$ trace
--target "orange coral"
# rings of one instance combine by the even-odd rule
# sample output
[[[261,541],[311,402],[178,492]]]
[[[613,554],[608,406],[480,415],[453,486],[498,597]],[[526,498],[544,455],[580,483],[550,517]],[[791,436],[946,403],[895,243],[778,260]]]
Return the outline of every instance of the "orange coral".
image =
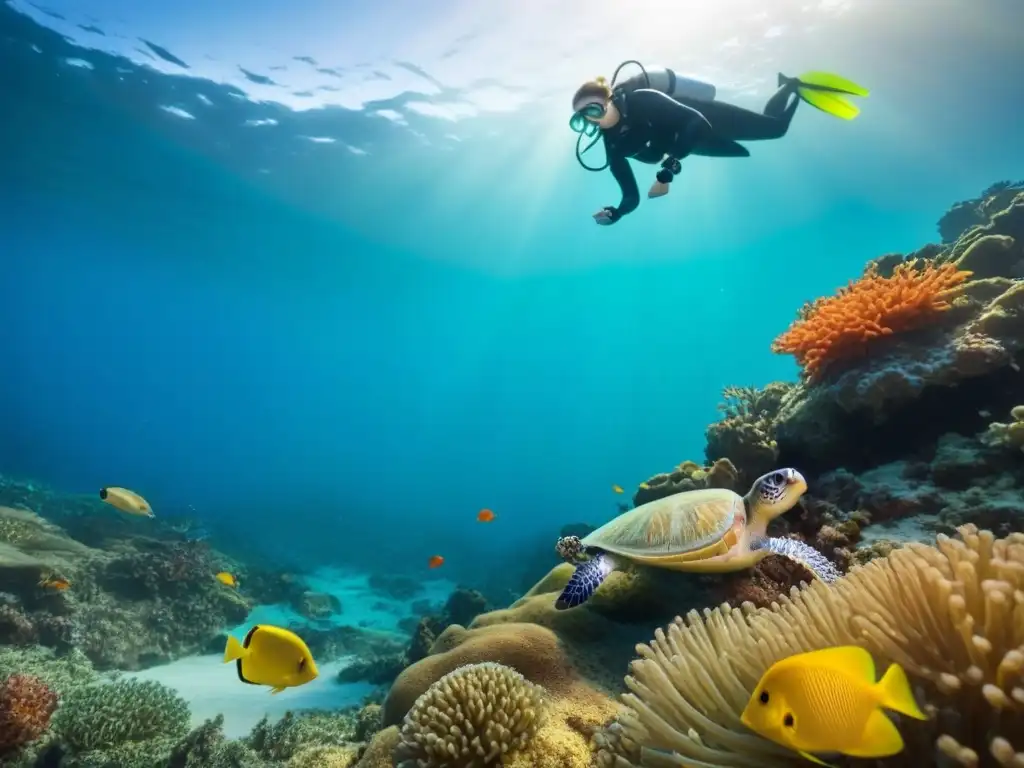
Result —
[[[26,674],[15,674],[8,677],[0,687],[0,755],[16,751],[21,747],[39,738],[47,730],[51,717],[58,706],[58,697],[48,686],[37,677]]]
[[[887,336],[926,326],[939,313],[949,309],[948,292],[966,280],[973,273],[961,270],[951,263],[936,265],[930,262],[920,269],[916,262],[907,262],[896,267],[891,277],[880,277],[874,264],[868,268],[860,279],[852,281],[833,296],[818,299],[803,306],[798,319],[772,345],[772,352],[793,355],[803,370],[804,377],[809,381],[817,381],[831,363],[864,355],[868,344],[875,338]]]

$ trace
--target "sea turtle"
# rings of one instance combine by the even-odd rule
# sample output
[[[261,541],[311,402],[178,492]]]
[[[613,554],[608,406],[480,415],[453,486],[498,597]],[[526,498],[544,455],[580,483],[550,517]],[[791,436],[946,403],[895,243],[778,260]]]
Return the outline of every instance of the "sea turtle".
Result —
[[[618,516],[583,538],[568,536],[559,539],[555,549],[563,559],[576,564],[576,569],[554,605],[560,610],[576,607],[588,600],[609,574],[627,562],[679,571],[700,572],[729,572],[751,567],[769,554],[781,555],[801,564],[820,580],[831,583],[841,574],[817,549],[797,540],[767,536],[766,527],[771,520],[791,509],[807,489],[805,478],[794,468],[782,468],[766,474],[756,480],[744,498],[729,489],[712,488],[682,492],[644,504]]]

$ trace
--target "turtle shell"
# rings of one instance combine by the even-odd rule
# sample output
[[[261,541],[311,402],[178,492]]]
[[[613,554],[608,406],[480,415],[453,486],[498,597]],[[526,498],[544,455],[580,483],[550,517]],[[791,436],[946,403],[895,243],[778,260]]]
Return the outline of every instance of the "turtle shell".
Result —
[[[743,499],[731,490],[715,488],[683,492],[649,502],[618,516],[582,539],[583,546],[597,548],[645,564],[671,567],[724,554],[735,545],[746,521],[746,511]]]

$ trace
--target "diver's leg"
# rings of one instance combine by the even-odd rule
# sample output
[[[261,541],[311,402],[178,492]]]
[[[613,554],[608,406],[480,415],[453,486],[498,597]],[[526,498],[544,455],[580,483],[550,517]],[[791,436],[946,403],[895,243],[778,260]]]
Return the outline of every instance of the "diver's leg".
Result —
[[[635,154],[632,159],[645,164],[657,164],[661,162],[665,156],[664,153],[659,150],[648,148]]]
[[[720,101],[706,102],[694,102],[688,105],[700,110],[711,124],[713,132],[716,137],[733,141],[748,141],[776,139],[785,135],[798,102],[794,97],[792,104],[786,104],[787,88],[785,86],[769,100],[765,113],[760,113]],[[768,107],[779,110],[774,114],[768,113]],[[678,100],[687,104],[685,99]]]
[[[785,121],[787,127],[792,119],[800,100],[797,95],[794,81],[783,83],[776,92],[768,101],[764,109],[764,115]]]

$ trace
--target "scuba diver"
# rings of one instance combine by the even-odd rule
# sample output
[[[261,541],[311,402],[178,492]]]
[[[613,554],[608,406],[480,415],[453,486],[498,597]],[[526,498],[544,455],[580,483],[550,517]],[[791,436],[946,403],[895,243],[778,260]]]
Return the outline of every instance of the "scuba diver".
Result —
[[[606,206],[593,215],[599,225],[610,225],[637,208],[640,201],[638,185],[627,158],[648,164],[662,165],[647,196],[652,199],[668,194],[670,182],[681,170],[680,161],[690,155],[713,157],[749,157],[749,151],[739,142],[778,139],[786,134],[800,100],[840,119],[853,120],[860,110],[844,96],[868,96],[868,90],[835,74],[810,72],[795,78],[778,75],[778,89],[760,113],[716,100],[716,86],[681,76],[666,68],[646,69],[634,59],[618,65],[610,85],[602,77],[584,84],[575,92],[570,126],[577,136],[576,159],[588,171],[602,171],[609,167],[622,192],[620,206]],[[581,156],[603,138],[607,161],[600,167],[588,167]],[[640,67],[641,73],[616,84],[619,73],[629,63]],[[582,139],[592,139],[581,151]]]

